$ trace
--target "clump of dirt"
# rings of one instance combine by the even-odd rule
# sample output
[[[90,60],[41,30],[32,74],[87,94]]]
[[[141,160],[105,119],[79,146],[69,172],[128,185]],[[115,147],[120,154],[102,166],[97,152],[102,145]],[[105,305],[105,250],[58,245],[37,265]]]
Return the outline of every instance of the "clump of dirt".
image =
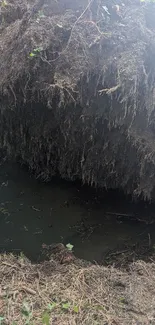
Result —
[[[42,254],[47,257],[45,258],[50,258],[51,256],[52,255],[56,261],[57,261],[61,264],[68,264],[74,261],[75,257],[72,251],[73,250],[68,250],[67,247],[63,246],[65,245],[61,243],[58,244],[54,244],[50,245],[43,244],[42,247]]]

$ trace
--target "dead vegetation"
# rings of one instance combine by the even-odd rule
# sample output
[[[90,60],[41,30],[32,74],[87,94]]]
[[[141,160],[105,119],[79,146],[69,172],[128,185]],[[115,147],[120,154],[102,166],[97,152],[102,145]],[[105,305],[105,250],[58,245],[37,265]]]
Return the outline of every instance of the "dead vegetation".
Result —
[[[73,180],[78,178],[84,182],[97,187],[120,188],[136,197],[152,198],[155,184],[154,115],[154,87],[155,69],[154,64],[155,6],[152,2],[142,3],[138,0],[123,1],[99,0],[82,1],[60,0],[56,1],[40,0],[35,2],[22,0],[6,1],[0,0],[0,7],[0,105],[1,109],[0,128],[0,147],[6,150],[7,154],[28,165],[37,177],[47,181],[57,174],[64,178]]]
[[[1,283],[0,292],[0,310],[1,324],[10,325],[16,324],[19,325],[28,324],[41,325],[41,324],[82,325],[151,325],[155,324],[155,301],[154,297],[155,293],[155,263],[146,263],[141,261],[131,264],[128,271],[123,271],[110,267],[106,267],[89,264],[78,260],[68,265],[62,265],[52,259],[41,264],[31,264],[23,255],[17,258],[12,255],[1,255],[0,262],[0,279]]]

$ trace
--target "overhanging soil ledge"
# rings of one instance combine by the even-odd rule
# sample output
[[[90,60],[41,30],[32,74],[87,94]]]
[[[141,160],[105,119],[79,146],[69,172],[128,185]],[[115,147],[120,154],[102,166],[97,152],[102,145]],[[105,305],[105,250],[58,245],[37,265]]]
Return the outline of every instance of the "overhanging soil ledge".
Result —
[[[0,92],[0,148],[6,151],[6,155],[12,157],[28,165],[37,177],[47,181],[51,179],[54,174],[70,180],[79,179],[96,187],[120,188],[136,197],[150,198],[154,195],[155,177],[154,121],[155,67],[154,61],[155,49],[154,45],[155,29],[155,7],[153,3],[131,0],[122,2],[118,0],[117,4],[111,0],[72,1],[68,0],[50,1],[39,0],[35,4],[30,0],[9,0],[0,2]]]

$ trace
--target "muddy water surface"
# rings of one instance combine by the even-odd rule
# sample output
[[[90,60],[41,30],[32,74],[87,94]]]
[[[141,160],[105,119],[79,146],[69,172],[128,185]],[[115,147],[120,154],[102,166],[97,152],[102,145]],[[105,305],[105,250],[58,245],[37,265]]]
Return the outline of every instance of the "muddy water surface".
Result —
[[[103,195],[102,203],[98,200],[98,196],[86,187],[82,187],[78,184],[73,184],[60,181],[54,181],[50,184],[43,184],[38,181],[31,178],[27,171],[16,165],[7,164],[1,167],[0,172],[0,252],[13,252],[18,253],[22,252],[33,261],[37,261],[43,258],[41,253],[42,243],[48,244],[62,242],[65,244],[70,243],[74,245],[74,251],[76,256],[87,260],[101,262],[109,252],[117,252],[126,251],[130,246],[133,247],[147,245],[152,247],[155,243],[155,224],[148,225],[144,222],[134,221],[135,215],[140,219],[149,216],[150,221],[155,215],[155,208],[153,205],[149,207],[144,204],[134,204],[129,200],[124,198],[116,192],[115,193]]]

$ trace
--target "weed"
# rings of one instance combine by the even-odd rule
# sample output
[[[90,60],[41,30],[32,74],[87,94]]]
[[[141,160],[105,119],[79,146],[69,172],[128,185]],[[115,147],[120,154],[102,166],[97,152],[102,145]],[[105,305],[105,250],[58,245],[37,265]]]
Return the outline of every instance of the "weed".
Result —
[[[40,47],[33,49],[33,50],[29,55],[30,57],[34,57],[38,55],[37,54],[41,52],[43,49],[42,47]]]
[[[20,264],[23,264],[25,259],[25,256],[23,252],[20,252],[19,257],[18,256]]]
[[[22,252],[21,251],[19,257],[22,259],[26,258],[25,257],[24,253]]]
[[[98,310],[105,310],[105,307],[101,305],[97,305],[96,308]]]
[[[121,303],[124,304],[128,304],[127,300],[123,297],[121,297],[120,300]]]
[[[45,16],[43,10],[39,10],[38,15],[39,18],[44,18]]]
[[[55,302],[51,302],[53,303],[49,303],[48,306],[48,310],[53,310],[57,305],[57,303]]]
[[[76,313],[80,312],[79,311],[79,307],[76,305],[74,306],[73,307],[73,311]]]
[[[68,243],[66,246],[66,248],[70,251],[72,251],[74,246],[72,244]]]
[[[26,320],[25,325],[31,325],[29,323],[32,317],[32,313],[29,305],[25,302],[24,301],[21,311],[22,315]]]
[[[62,309],[68,311],[70,308],[70,303],[68,302],[64,302],[66,303],[62,303]]]
[[[46,325],[50,325],[50,316],[48,312],[47,311],[43,313],[42,318],[42,324]]]
[[[0,4],[1,7],[6,7],[8,4],[6,0],[2,0],[2,2]]]
[[[44,18],[45,16],[43,10],[40,10],[37,15],[36,20],[37,23],[39,23],[41,18]]]
[[[4,317],[2,316],[0,316],[0,325],[4,324],[3,323]]]
[[[36,54],[32,52],[28,55],[31,57],[37,56],[36,55]]]

